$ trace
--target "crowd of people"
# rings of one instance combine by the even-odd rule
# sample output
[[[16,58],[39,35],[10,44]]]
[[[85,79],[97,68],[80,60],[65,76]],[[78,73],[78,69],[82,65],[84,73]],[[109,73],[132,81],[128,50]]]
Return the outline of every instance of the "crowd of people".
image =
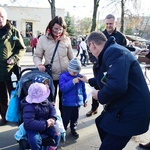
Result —
[[[59,16],[54,17],[48,24],[45,30],[45,34],[40,36],[40,38],[33,37],[33,41],[31,42],[33,59],[34,64],[40,71],[45,72],[46,70],[46,65],[50,65],[55,48],[56,52],[52,65],[52,78],[55,89],[54,99],[50,102],[47,100],[50,93],[48,86],[42,83],[32,83],[29,87],[27,96],[20,102],[23,109],[23,117],[24,127],[27,132],[27,135],[31,149],[42,149],[41,133],[45,133],[54,139],[56,144],[48,149],[51,150],[56,150],[60,141],[60,133],[55,121],[57,120],[55,107],[56,101],[59,98],[59,109],[61,113],[64,128],[66,131],[70,123],[70,131],[73,137],[78,138],[77,128],[79,116],[79,110],[80,106],[87,107],[87,101],[86,84],[88,84],[96,90],[92,90],[92,106],[90,111],[85,115],[88,117],[98,113],[98,106],[103,104],[103,110],[95,120],[97,129],[101,142],[99,150],[122,150],[133,136],[145,133],[149,129],[150,113],[150,93],[138,60],[133,55],[139,55],[138,51],[150,59],[150,51],[145,47],[139,48],[129,45],[124,35],[116,29],[116,21],[114,15],[110,14],[106,16],[105,21],[106,28],[103,32],[97,31],[93,31],[86,37],[82,37],[78,46],[78,52],[75,58],[72,49],[71,41],[67,32],[67,26],[63,18]],[[0,70],[0,113],[2,117],[0,121],[0,126],[7,124],[5,117],[8,105],[9,97],[10,93],[13,89],[10,77],[14,66],[20,60],[24,54],[26,49],[21,36],[17,29],[7,22],[7,13],[4,8],[0,7],[0,47],[1,53]],[[93,64],[93,73],[94,77],[89,79],[84,75],[80,73],[82,66],[86,66],[88,63],[88,58]],[[150,143],[146,144],[140,144],[141,147],[146,148],[150,148]],[[130,51],[131,49],[136,52],[133,54]]]

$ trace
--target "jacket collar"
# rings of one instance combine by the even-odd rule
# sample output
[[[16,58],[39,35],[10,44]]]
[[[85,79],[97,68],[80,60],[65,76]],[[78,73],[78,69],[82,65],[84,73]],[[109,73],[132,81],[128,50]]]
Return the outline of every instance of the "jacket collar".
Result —
[[[111,44],[115,43],[115,37],[111,36],[106,42],[102,51],[101,52],[98,57],[98,61],[101,66],[103,55],[106,50]]]
[[[0,30],[7,30],[4,32],[6,32],[1,38],[1,40],[9,39],[12,35],[11,28],[12,30],[13,26],[9,24],[7,24]]]
[[[62,35],[56,39],[55,40],[49,32],[49,34],[47,33],[45,34],[48,39],[51,40],[57,41],[65,38],[65,35]]]
[[[104,32],[107,38],[111,37],[109,36],[114,36],[118,31],[117,32],[116,27],[113,32],[110,34],[109,34],[105,28]]]

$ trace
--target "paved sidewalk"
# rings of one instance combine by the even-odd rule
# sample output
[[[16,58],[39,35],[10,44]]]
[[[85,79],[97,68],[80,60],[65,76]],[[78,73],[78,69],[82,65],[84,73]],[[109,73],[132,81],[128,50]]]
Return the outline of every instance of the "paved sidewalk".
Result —
[[[69,130],[69,128],[67,132],[66,143],[60,142],[60,145],[59,150],[63,149],[64,150],[98,150],[101,142],[100,141],[97,130],[95,124],[95,118],[99,115],[102,110],[102,106],[99,107],[98,114],[96,114],[90,117],[86,117],[86,115],[85,114],[90,110],[91,106],[91,94],[90,94],[92,90],[89,85],[86,84],[87,91],[89,100],[87,108],[81,107],[80,111],[80,115],[78,125],[77,131],[79,134],[79,139],[75,140],[71,135]],[[0,127],[0,150],[19,150],[19,148],[18,144],[14,138],[14,134],[17,130],[18,127],[16,123],[8,123],[7,125]],[[143,150],[137,146],[141,142],[149,142],[150,140],[150,129],[148,132],[142,135],[133,137],[124,149],[125,150]],[[34,67],[33,60],[32,62],[32,57],[30,52],[27,52],[21,61],[22,68]],[[90,77],[92,77],[92,65],[88,65],[87,67],[82,67],[82,71],[80,72]],[[150,78],[150,72],[149,70],[148,75]]]

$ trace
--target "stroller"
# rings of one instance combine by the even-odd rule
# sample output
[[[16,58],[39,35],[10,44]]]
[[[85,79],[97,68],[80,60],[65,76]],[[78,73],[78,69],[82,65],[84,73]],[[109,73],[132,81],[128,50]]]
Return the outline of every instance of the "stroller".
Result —
[[[29,86],[33,83],[33,78],[37,76],[41,76],[49,80],[48,84],[51,92],[48,98],[49,101],[53,102],[54,100],[54,93],[55,89],[53,84],[53,80],[52,79],[47,73],[39,71],[37,68],[28,68],[23,70],[22,70],[20,74],[20,78],[18,92],[18,97],[20,101],[25,97],[27,96]],[[18,122],[19,126],[18,130],[14,136],[17,141],[19,144],[19,146],[20,150],[30,149],[30,148],[27,137],[26,138],[26,133],[23,127],[23,114],[21,106],[19,104],[19,120]],[[54,146],[55,142],[52,138],[45,135],[41,135],[42,139],[42,142],[43,150],[46,150],[48,146]],[[65,138],[65,131],[62,123],[61,128],[64,129],[61,131],[61,135],[63,131],[63,133]],[[60,116],[58,116],[58,121],[56,121],[56,124],[59,120],[59,124],[63,122],[62,121]],[[18,133],[21,134],[21,138],[19,134],[19,139],[18,137]],[[55,112],[58,112],[58,110],[56,109],[57,111]]]

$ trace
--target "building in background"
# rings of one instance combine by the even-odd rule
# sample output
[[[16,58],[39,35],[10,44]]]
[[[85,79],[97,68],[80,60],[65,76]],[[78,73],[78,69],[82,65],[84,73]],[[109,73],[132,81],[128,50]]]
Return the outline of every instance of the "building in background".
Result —
[[[45,33],[45,30],[48,24],[51,19],[51,9],[49,8],[45,8],[27,7],[9,6],[6,5],[1,7],[5,8],[8,14],[8,20],[10,20],[13,25],[17,27],[18,30],[22,33],[24,37],[28,37],[30,38],[33,34],[38,36],[39,33]],[[56,15],[61,15],[59,16],[65,17],[65,11],[64,9],[60,9],[56,8]]]

